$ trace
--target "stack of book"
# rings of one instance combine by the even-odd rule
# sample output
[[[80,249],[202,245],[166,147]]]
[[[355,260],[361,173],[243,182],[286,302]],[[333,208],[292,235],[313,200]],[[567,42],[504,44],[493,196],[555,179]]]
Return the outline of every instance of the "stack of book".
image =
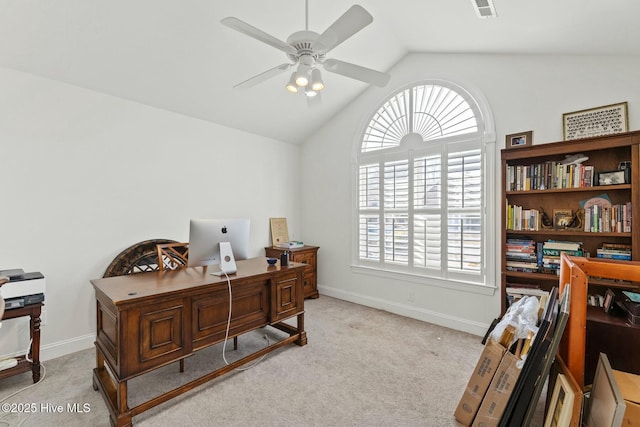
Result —
[[[583,256],[582,242],[549,240],[542,243],[542,249],[541,258],[542,262],[541,267],[541,271],[546,273],[557,274],[559,273],[561,252],[565,252],[567,255],[574,256]]]
[[[536,251],[536,241],[529,239],[515,239],[507,239],[506,246],[506,269],[511,271],[528,272],[538,272],[538,259]]]
[[[609,207],[595,204],[586,208],[585,212],[584,231],[589,232],[631,232],[631,201],[623,204],[616,204]]]
[[[283,242],[278,244],[277,247],[287,249],[303,248],[304,244],[302,241],[290,241],[288,242]]]
[[[568,188],[576,188],[589,187],[593,186],[594,171],[594,167],[575,163],[567,164],[555,161],[548,161],[540,164],[522,165],[508,165],[506,172],[506,191],[523,191]]]
[[[539,230],[540,218],[540,212],[536,209],[523,209],[522,206],[507,204],[507,219],[506,230],[524,230],[535,231]]]
[[[600,258],[622,260],[632,260],[631,244],[603,243],[601,248],[597,248],[597,257]]]

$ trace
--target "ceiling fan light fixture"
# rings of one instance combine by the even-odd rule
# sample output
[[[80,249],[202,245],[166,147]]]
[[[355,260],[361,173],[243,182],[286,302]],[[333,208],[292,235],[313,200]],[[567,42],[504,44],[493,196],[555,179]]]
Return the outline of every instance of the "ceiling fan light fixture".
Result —
[[[311,89],[307,89],[305,92],[305,95],[308,97],[314,97],[318,95],[318,92],[315,90]]]
[[[297,86],[302,87],[306,87],[309,83],[309,75],[310,67],[304,64],[300,64],[297,70],[295,82]]]
[[[294,93],[298,93],[298,87],[296,83],[296,72],[293,72],[288,82],[285,87],[289,92]]]
[[[325,86],[324,85],[321,74],[320,70],[318,68],[314,68],[311,73],[311,87],[313,91],[317,92],[323,90]]]

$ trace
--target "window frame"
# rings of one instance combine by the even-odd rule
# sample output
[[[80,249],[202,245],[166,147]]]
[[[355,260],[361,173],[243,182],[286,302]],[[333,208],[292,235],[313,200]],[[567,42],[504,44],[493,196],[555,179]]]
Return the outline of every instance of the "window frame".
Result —
[[[497,211],[494,205],[495,197],[495,136],[492,130],[493,125],[492,118],[488,105],[482,96],[474,94],[456,84],[439,80],[427,80],[407,85],[392,92],[367,116],[364,125],[355,140],[352,172],[353,204],[352,258],[352,271],[375,276],[464,290],[490,295],[496,290],[495,273],[495,242],[490,231],[496,228],[492,222]],[[479,280],[469,279],[469,273],[447,271],[442,264],[437,274],[429,274],[430,270],[419,267],[392,265],[384,261],[384,253],[380,253],[380,261],[360,260],[360,216],[364,211],[360,207],[360,167],[369,164],[376,164],[383,174],[385,164],[390,161],[407,160],[411,172],[415,158],[430,155],[448,156],[449,153],[461,152],[466,149],[479,149],[481,158],[481,185],[482,197],[479,212],[481,216],[481,263]],[[426,85],[438,85],[454,91],[465,99],[473,111],[477,124],[477,132],[432,139],[425,142],[409,137],[397,146],[378,150],[362,151],[363,139],[372,119],[388,101],[403,91]],[[446,170],[442,170],[441,191],[445,193],[441,197],[446,199]],[[407,207],[409,222],[413,221],[414,213],[423,211],[412,206]],[[371,212],[384,220],[385,206],[381,206]],[[441,242],[444,243],[448,232],[446,222],[443,222],[441,232]],[[380,178],[380,202],[384,204],[384,179]],[[384,239],[384,224],[380,223],[379,239]],[[413,191],[413,179],[409,179],[409,191]],[[443,249],[440,254],[443,260],[448,256]],[[441,161],[442,167],[446,167],[449,161]],[[447,212],[445,207],[440,207],[439,212]]]

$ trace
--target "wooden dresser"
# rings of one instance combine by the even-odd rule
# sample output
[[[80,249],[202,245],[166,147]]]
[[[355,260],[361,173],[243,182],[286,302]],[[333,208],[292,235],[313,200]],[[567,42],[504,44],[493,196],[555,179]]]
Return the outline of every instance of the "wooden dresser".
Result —
[[[315,246],[308,246],[306,245],[300,248],[286,249],[272,246],[270,247],[265,247],[266,256],[280,259],[281,254],[286,251],[290,252],[289,260],[295,262],[306,264],[307,266],[303,274],[303,292],[305,298],[318,298],[319,294],[317,288],[317,254],[319,247]]]

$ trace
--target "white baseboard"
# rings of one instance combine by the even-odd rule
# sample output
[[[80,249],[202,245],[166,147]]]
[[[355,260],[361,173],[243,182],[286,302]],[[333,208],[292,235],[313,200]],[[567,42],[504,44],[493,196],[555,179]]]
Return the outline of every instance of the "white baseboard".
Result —
[[[40,362],[45,361],[70,354],[75,352],[93,348],[96,338],[96,334],[88,334],[88,335],[76,337],[66,340],[40,346]],[[0,355],[0,359],[22,356],[29,350],[25,348],[26,349],[8,354]]]
[[[318,286],[319,294],[325,295],[339,299],[382,310],[407,317],[465,332],[479,336],[484,336],[490,325],[472,321],[459,317],[410,306],[403,304],[343,290],[324,286]]]
[[[96,334],[88,334],[88,335],[76,337],[66,340],[41,346],[40,353],[40,360],[45,361],[90,348],[93,348],[96,338]]]

